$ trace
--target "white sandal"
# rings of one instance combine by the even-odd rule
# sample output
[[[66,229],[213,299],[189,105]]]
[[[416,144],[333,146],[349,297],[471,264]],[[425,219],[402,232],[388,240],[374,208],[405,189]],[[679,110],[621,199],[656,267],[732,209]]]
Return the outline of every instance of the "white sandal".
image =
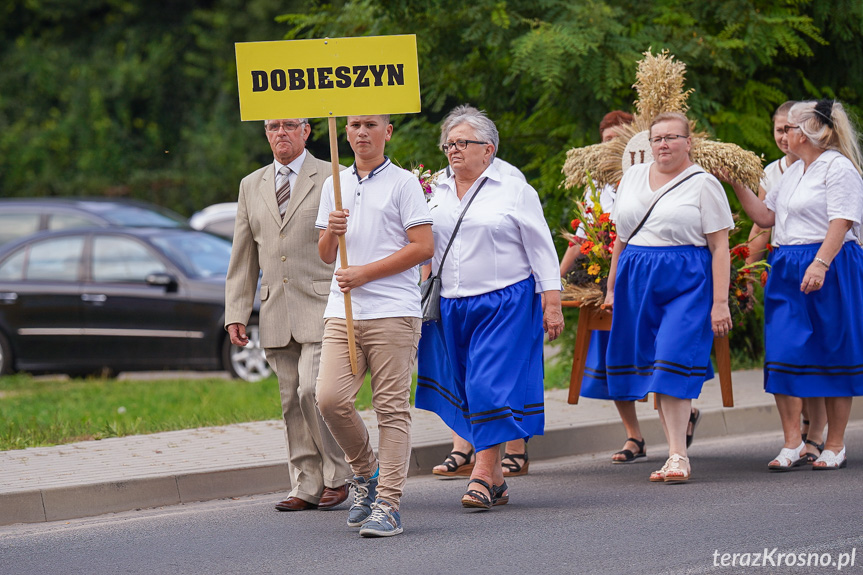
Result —
[[[823,450],[821,454],[813,464],[813,470],[833,470],[845,468],[847,465],[847,458],[845,452],[845,448],[844,445],[842,449],[838,454],[829,450]],[[827,465],[816,465],[820,462]]]
[[[649,479],[650,482],[664,482],[665,478],[665,473],[667,470],[667,462],[661,469],[654,471],[650,474]]]
[[[806,464],[807,460],[805,443],[801,442],[800,446],[796,448],[783,448],[774,460],[768,464],[768,468],[772,471],[788,471],[796,467]],[[772,463],[776,460],[777,464]]]
[[[664,473],[664,482],[681,482],[688,481],[691,476],[691,470],[688,457],[675,453],[670,456],[663,467]]]

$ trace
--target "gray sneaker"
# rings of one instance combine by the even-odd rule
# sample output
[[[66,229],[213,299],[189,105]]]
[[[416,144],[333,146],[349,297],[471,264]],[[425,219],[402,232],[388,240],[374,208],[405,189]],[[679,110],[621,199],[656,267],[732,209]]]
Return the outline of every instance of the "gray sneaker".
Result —
[[[352,500],[352,504],[349,510],[349,515],[347,521],[348,527],[360,527],[368,520],[372,512],[372,507],[376,498],[376,491],[379,477],[375,476],[367,480],[359,476],[355,476],[347,481],[351,486]]]
[[[403,532],[401,524],[399,512],[392,507],[389,503],[379,498],[372,506],[372,513],[360,529],[360,535],[364,537],[385,537],[397,535]]]

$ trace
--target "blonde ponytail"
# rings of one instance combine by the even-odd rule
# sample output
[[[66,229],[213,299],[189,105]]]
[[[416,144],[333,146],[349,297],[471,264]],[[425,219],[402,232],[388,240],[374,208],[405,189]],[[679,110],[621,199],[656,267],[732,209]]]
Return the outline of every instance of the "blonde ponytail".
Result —
[[[788,113],[789,121],[799,126],[800,130],[809,140],[815,146],[825,150],[829,149],[840,152],[852,162],[859,174],[863,175],[863,156],[861,152],[857,132],[851,119],[840,102],[829,100],[799,102],[793,105]]]

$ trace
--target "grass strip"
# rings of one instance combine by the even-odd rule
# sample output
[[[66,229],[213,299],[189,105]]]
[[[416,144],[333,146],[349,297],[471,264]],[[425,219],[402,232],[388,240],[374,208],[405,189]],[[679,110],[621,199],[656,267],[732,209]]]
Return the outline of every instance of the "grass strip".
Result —
[[[256,383],[217,378],[195,379],[123,380],[95,378],[51,380],[21,374],[0,378],[0,450],[7,450],[64,444],[73,442],[275,419],[281,418],[281,407],[277,380],[273,377]],[[545,389],[568,387],[572,355],[561,353],[546,362]],[[359,410],[371,409],[371,392],[368,374],[355,402]],[[736,354],[732,358],[733,370],[761,363]],[[411,393],[412,405],[416,382],[414,377]]]

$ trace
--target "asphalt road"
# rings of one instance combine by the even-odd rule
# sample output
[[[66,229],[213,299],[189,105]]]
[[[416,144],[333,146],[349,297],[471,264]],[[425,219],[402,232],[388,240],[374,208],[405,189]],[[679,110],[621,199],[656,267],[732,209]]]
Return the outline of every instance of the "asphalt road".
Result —
[[[530,476],[510,480],[511,504],[482,513],[463,510],[458,503],[466,483],[425,477],[409,479],[402,506],[405,534],[386,539],[363,539],[344,524],[346,510],[278,513],[272,507],[279,495],[249,497],[55,523],[0,527],[0,574],[112,574],[475,573],[602,573],[830,573],[834,572],[863,573],[863,424],[854,424],[848,430],[849,468],[833,472],[813,472],[809,467],[781,474],[767,472],[766,464],[781,448],[779,433],[699,442],[692,445],[693,481],[678,485],[650,484],[646,477],[665,460],[658,448],[649,451],[650,461],[627,465],[610,465],[605,454],[532,463]]]

